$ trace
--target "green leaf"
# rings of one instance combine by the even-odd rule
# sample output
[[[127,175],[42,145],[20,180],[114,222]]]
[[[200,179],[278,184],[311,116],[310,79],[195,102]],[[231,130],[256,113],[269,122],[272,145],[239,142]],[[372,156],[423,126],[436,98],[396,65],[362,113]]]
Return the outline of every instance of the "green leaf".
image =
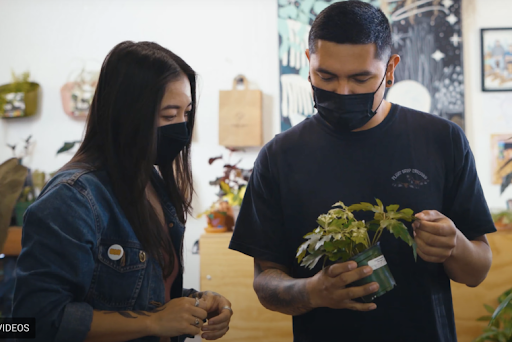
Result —
[[[313,269],[316,265],[321,257],[325,255],[326,254],[322,251],[316,251],[316,252],[305,257],[304,258],[302,261],[301,266],[305,266],[311,269]]]
[[[380,226],[380,222],[375,220],[371,221],[367,224],[367,229],[371,231],[377,231]]]
[[[370,203],[364,202],[362,202],[358,204],[354,204],[348,207],[348,210],[351,211],[373,211],[374,206]]]
[[[501,302],[494,312],[490,312],[494,314],[492,314],[492,318],[491,323],[498,317],[509,303],[512,302],[512,292],[511,294],[507,296],[503,302]],[[489,306],[491,309],[493,308]],[[488,309],[487,306],[486,309]]]
[[[483,316],[481,317],[480,317],[476,320],[479,321],[489,321],[493,318],[490,316]]]
[[[221,181],[220,184],[220,186],[223,192],[227,194],[228,194],[232,192],[228,184],[227,184],[223,181]]]
[[[487,304],[484,304],[485,309],[489,312],[489,313],[494,314],[495,310],[493,307]]]
[[[341,207],[345,209],[347,208],[345,204],[342,202],[340,201],[336,203],[331,207]]]
[[[413,216],[414,212],[412,209],[406,208],[399,211],[399,212],[407,216]]]
[[[324,249],[328,252],[332,252],[332,251],[336,250],[336,248],[333,242],[329,241],[326,241],[323,245]]]
[[[330,240],[331,239],[331,235],[327,235],[320,238],[320,240],[316,243],[315,248],[315,250],[317,250],[323,247],[325,242]]]
[[[512,289],[510,289],[506,291],[501,295],[500,296],[499,298],[498,296],[498,302],[501,303],[511,294],[512,294]]]
[[[376,201],[378,205],[379,212],[383,212],[384,211],[384,207],[382,202],[378,199],[376,197]]]
[[[309,241],[307,241],[300,245],[299,249],[298,247],[296,258],[298,259],[298,263],[300,263],[302,259],[303,259],[306,254],[309,243]]]
[[[314,234],[309,237],[309,245],[308,250],[310,253],[314,253],[316,250],[316,246],[318,242],[322,237],[322,234]]]
[[[328,227],[333,218],[331,215],[325,214],[323,214],[318,217],[317,222],[321,227],[326,228]]]
[[[330,214],[337,217],[343,217],[343,218],[347,216],[346,212],[344,210],[340,209],[333,209],[329,211],[329,215]]]
[[[72,149],[75,145],[76,143],[80,143],[80,141],[76,141],[72,142],[65,142],[63,146],[57,151],[57,155],[61,153],[65,152]]]
[[[347,220],[345,219],[335,219],[330,223],[330,227],[335,227],[339,229],[344,229],[346,224],[347,224]]]
[[[400,205],[390,205],[386,207],[386,209],[388,213],[391,212],[396,212],[398,210],[399,206]]]
[[[416,263],[417,261],[417,245],[416,241],[413,240],[413,242],[411,246],[413,250],[413,255]]]

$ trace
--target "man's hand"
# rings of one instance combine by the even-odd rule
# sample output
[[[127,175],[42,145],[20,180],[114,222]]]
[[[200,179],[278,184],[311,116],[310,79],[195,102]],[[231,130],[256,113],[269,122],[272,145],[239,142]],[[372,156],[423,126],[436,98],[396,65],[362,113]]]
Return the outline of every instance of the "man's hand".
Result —
[[[208,314],[208,324],[204,325],[202,329],[203,333],[202,338],[209,340],[215,340],[220,338],[226,334],[229,329],[229,323],[233,312],[231,308],[231,302],[221,295],[217,293],[209,291],[198,292],[191,295],[192,298],[198,297],[202,303],[201,307],[205,307]]]
[[[380,285],[375,282],[356,287],[347,287],[348,285],[373,273],[373,269],[368,266],[357,268],[357,264],[352,261],[335,264],[321,271],[311,278],[308,279],[307,287],[311,300],[312,307],[327,307],[335,309],[347,309],[359,311],[369,311],[377,308],[374,303],[362,304],[352,300],[378,291]]]
[[[457,242],[459,231],[450,219],[437,211],[423,211],[415,215],[418,220],[413,223],[414,235],[417,245],[417,252],[424,261],[435,263],[443,263],[453,255]]]

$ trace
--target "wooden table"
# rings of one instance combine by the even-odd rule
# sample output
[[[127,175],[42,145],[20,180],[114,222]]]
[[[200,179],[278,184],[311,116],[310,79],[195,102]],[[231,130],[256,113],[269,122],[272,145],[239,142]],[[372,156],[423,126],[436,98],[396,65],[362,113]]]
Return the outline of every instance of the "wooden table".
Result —
[[[476,319],[482,316],[488,315],[487,311],[484,309],[483,304],[488,304],[496,308],[498,304],[497,299],[502,293],[512,287],[512,231],[498,231],[498,232],[487,235],[493,254],[493,261],[491,269],[485,281],[479,286],[475,288],[470,288],[464,285],[452,282],[452,292],[456,325],[457,331],[458,342],[471,342],[477,337],[482,334],[482,330],[485,326],[487,322],[477,322]]]

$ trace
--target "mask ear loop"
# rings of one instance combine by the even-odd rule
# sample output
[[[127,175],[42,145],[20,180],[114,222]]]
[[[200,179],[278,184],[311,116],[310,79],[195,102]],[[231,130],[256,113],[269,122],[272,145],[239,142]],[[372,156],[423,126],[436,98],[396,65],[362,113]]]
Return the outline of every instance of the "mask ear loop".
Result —
[[[389,66],[390,59],[389,59],[386,65],[387,65],[386,71],[379,85],[379,86],[373,94],[375,95],[378,91],[382,85],[383,82],[386,76],[387,72],[387,70]],[[383,96],[380,103],[379,104],[375,111],[370,110],[371,115],[372,113],[371,117],[375,116],[382,103],[384,99],[384,96]]]

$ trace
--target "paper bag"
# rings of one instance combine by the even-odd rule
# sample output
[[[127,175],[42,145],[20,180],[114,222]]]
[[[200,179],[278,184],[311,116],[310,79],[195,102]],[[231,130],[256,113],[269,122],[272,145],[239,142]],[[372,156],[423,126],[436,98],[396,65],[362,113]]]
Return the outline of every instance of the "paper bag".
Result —
[[[219,145],[230,147],[239,147],[262,146],[263,142],[262,131],[262,94],[260,90],[249,90],[247,81],[245,77],[241,76],[233,80],[233,90],[225,91],[220,91],[219,100]],[[237,79],[243,81],[243,89],[237,90]]]

